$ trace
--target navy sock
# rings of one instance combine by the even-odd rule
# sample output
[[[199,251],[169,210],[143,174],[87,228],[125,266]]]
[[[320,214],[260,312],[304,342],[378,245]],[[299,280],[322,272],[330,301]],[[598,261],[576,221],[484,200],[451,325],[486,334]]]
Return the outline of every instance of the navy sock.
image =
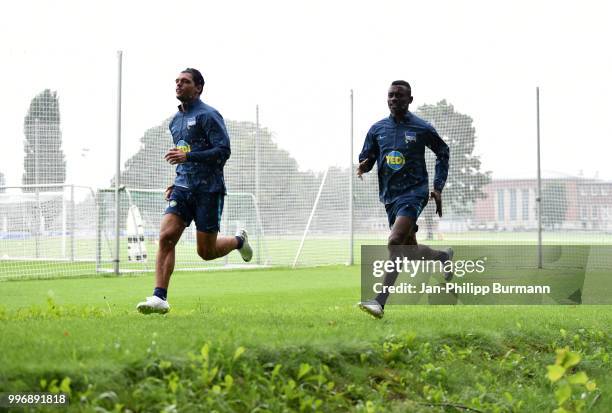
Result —
[[[244,239],[242,237],[238,236],[234,237],[236,238],[238,243],[237,248],[237,249],[241,249],[242,248],[244,243]]]
[[[156,287],[154,290],[153,295],[158,297],[163,300],[166,300],[167,298],[167,289]]]

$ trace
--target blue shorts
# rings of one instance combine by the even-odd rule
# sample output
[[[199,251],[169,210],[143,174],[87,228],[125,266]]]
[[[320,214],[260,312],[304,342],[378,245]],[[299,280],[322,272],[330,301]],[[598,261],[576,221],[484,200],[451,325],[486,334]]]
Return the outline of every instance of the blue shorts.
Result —
[[[224,194],[220,193],[194,192],[188,189],[180,187],[174,187],[172,191],[168,205],[164,214],[172,213],[182,218],[186,226],[189,226],[194,219],[197,231],[213,233],[220,231],[220,223],[224,202]]]
[[[385,207],[388,217],[389,227],[391,228],[395,222],[396,218],[399,216],[405,216],[414,218],[416,221],[427,204],[428,202],[428,193],[424,196],[421,194],[411,194],[400,198],[390,204],[386,204]],[[416,231],[418,231],[418,226],[416,226]]]

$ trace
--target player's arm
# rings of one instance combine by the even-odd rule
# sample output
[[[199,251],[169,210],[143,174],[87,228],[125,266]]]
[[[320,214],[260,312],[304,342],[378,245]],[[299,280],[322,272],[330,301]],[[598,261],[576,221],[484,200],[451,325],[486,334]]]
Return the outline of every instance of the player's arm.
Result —
[[[450,150],[448,146],[440,136],[435,129],[432,128],[426,136],[425,144],[433,151],[436,156],[435,174],[434,181],[434,188],[429,197],[434,200],[436,204],[436,213],[442,218],[442,198],[441,194],[446,182],[448,174]]]
[[[231,153],[230,146],[230,141],[224,121],[221,115],[217,112],[213,112],[207,115],[203,115],[200,121],[203,129],[207,135],[211,144],[212,148],[202,151],[193,151],[186,154],[186,160],[189,162],[204,162],[208,163],[213,162],[223,163],[229,158]]]
[[[164,155],[164,159],[169,163],[173,165],[186,162],[186,157],[185,153],[181,150],[175,147],[169,149],[167,153]],[[176,116],[172,118],[172,119],[169,125],[169,130],[172,135],[172,126],[176,119]],[[166,191],[167,194],[169,187]]]
[[[373,167],[376,162],[379,152],[379,148],[377,143],[374,137],[374,133],[370,130],[366,136],[363,147],[358,159],[359,160],[359,164],[357,168],[357,175],[361,180],[363,174],[369,172]]]
[[[207,134],[212,147],[202,151],[192,151],[187,153],[175,148],[169,150],[164,158],[171,164],[177,164],[186,162],[209,163],[217,162],[221,164],[227,160],[231,154],[229,137],[222,116],[216,112],[202,116],[198,119],[204,132]]]

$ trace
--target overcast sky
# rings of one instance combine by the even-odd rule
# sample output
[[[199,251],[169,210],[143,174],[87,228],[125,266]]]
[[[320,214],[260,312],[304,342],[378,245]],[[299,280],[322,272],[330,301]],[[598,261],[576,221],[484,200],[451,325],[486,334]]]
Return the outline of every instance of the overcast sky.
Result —
[[[0,8],[1,64],[0,69],[0,120],[3,149],[0,153],[0,170],[11,184],[20,184],[23,167],[23,120],[31,99],[45,87],[59,91],[64,149],[67,157],[69,182],[107,186],[114,170],[116,65],[116,50],[124,50],[123,162],[138,149],[143,132],[175,112],[174,78],[186,65],[201,69],[207,82],[203,99],[219,110],[227,120],[255,120],[255,105],[259,103],[261,124],[274,132],[278,143],[297,159],[302,169],[323,169],[328,165],[348,165],[349,91],[355,89],[355,153],[360,149],[369,125],[387,115],[386,90],[391,80],[406,79],[413,85],[414,106],[445,99],[473,118],[478,137],[476,152],[496,177],[535,177],[535,86],[541,86],[543,167],[549,173],[579,174],[612,179],[612,120],[612,53],[608,43],[612,36],[610,1],[315,1],[163,1],[20,1],[2,2]]]

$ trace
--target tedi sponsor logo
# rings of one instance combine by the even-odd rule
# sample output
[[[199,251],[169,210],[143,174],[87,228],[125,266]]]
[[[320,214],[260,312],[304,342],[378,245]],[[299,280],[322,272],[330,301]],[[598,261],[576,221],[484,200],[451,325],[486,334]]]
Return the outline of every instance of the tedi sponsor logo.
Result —
[[[393,151],[388,154],[385,157],[387,165],[392,169],[394,170],[398,170],[402,168],[403,167],[405,163],[405,159],[402,153],[398,151]]]
[[[182,151],[183,152],[187,153],[191,151],[191,148],[189,144],[183,140],[181,140],[176,144],[176,148]]]

